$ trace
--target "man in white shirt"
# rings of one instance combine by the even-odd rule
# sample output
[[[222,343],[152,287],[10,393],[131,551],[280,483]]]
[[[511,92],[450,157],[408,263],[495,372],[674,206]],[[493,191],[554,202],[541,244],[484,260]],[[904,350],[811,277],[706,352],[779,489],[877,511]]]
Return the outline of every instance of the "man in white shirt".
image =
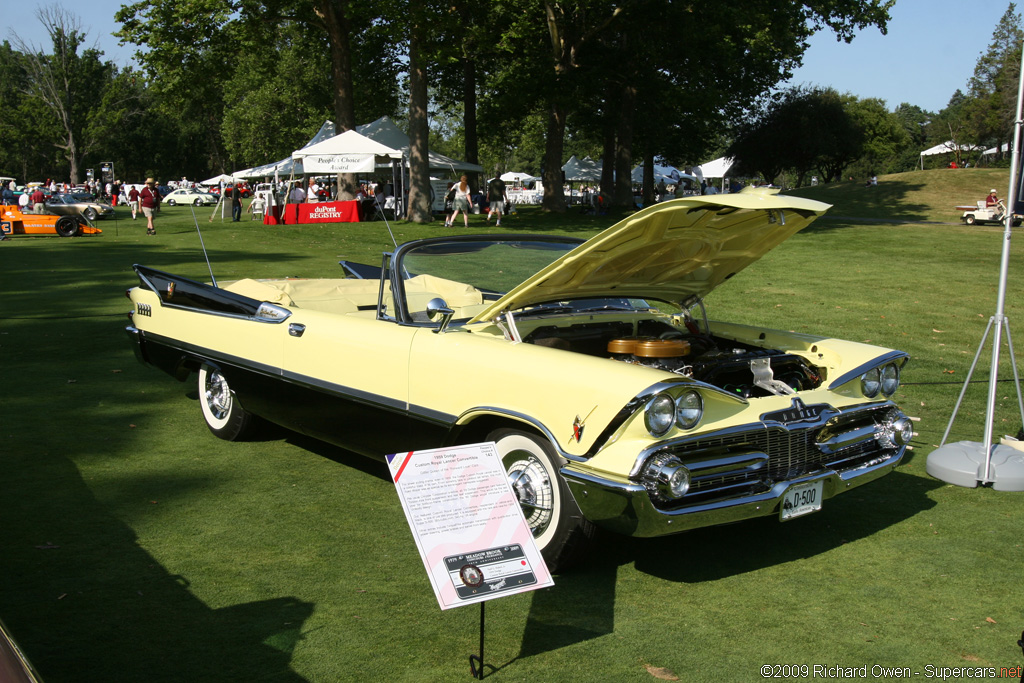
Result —
[[[306,199],[306,194],[300,183],[296,183],[293,188],[289,193],[288,200],[291,203],[302,203]]]

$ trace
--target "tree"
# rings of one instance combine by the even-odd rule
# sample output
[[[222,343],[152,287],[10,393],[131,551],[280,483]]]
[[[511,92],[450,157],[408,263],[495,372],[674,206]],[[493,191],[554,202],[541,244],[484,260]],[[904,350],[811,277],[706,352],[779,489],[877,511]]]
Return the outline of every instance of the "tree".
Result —
[[[928,126],[928,142],[933,145],[938,144],[946,144],[949,150],[958,166],[963,167],[964,163],[964,155],[976,147],[967,125],[967,117],[970,106],[970,99],[959,89],[954,92],[945,108],[936,115]]]
[[[979,57],[968,85],[968,101],[965,105],[963,115],[966,129],[973,141],[986,146],[1009,142],[1012,138],[1021,60],[1021,49],[1024,38],[1021,16],[1017,13],[1015,4],[1011,2],[993,31],[992,41],[987,51]]]
[[[116,74],[116,68],[109,62],[100,62],[101,53],[91,48],[79,53],[86,37],[77,18],[58,6],[37,8],[36,15],[52,41],[53,55],[47,55],[18,40],[19,47],[24,54],[27,77],[24,83],[24,94],[39,101],[57,122],[61,138],[55,145],[61,149],[68,166],[68,174],[72,183],[79,182],[79,165],[81,157],[99,146],[98,128],[88,128],[90,113],[97,98],[102,98],[108,83]]]
[[[909,150],[915,155],[923,148],[915,145],[901,118],[895,113],[887,111],[884,101],[876,98],[859,99],[848,95],[843,108],[862,135],[863,142],[859,158],[856,162],[858,174],[867,175],[882,172],[894,172],[905,169],[899,167],[900,161]],[[919,129],[916,134],[922,135]]]
[[[840,176],[845,167],[860,155],[865,135],[845,108],[841,97],[831,88],[809,88],[798,86],[783,91],[762,110],[742,124],[727,154],[736,158],[738,167],[746,172],[758,174],[771,184],[784,169],[793,169],[796,174],[796,186],[802,185],[807,173],[816,168],[826,182]]]
[[[545,209],[565,210],[560,173],[568,131],[581,129],[589,138],[607,141],[605,165],[626,167],[634,157],[658,155],[671,160],[692,161],[716,145],[724,123],[736,119],[758,96],[789,76],[806,47],[806,40],[814,31],[829,28],[842,40],[851,40],[856,29],[870,24],[885,28],[892,0],[810,0],[806,2],[758,0],[742,3],[670,3],[641,0],[632,3],[592,0],[569,3],[522,0],[520,17],[505,37],[517,76],[515,92],[547,116],[545,160]],[[539,36],[535,30],[538,14],[545,21],[547,54],[536,54]],[[630,121],[644,122],[635,133]],[[629,183],[619,172],[620,182]]]
[[[373,103],[376,114],[393,113],[398,101],[398,63],[389,24],[381,19],[382,5],[345,0],[202,0],[183,4],[143,0],[123,7],[116,16],[123,26],[117,35],[126,41],[147,48],[135,55],[151,73],[158,74],[151,82],[163,105],[193,124],[193,133],[206,135],[205,143],[195,148],[208,150],[211,169],[230,171],[224,149],[240,150],[257,136],[253,119],[238,111],[222,129],[229,108],[247,106],[244,87],[224,87],[225,82],[241,81],[260,90],[254,98],[260,108],[270,108],[286,89],[295,96],[285,108],[306,107],[307,111],[296,117],[302,124],[285,126],[281,140],[296,142],[297,130],[321,125],[323,117],[332,116],[339,132],[355,128],[360,109],[356,102]],[[304,54],[309,58],[304,68],[330,74],[330,81],[318,81],[318,74],[304,73],[290,80],[276,68],[294,57]],[[341,196],[355,194],[351,176],[339,177]],[[251,75],[238,69],[240,63],[261,65],[259,74]],[[279,88],[264,89],[258,76],[268,74]],[[322,101],[326,91],[329,106],[314,113],[312,104]],[[303,51],[319,47],[327,59]],[[380,102],[390,102],[391,111],[380,111]],[[228,144],[222,133],[240,136]]]

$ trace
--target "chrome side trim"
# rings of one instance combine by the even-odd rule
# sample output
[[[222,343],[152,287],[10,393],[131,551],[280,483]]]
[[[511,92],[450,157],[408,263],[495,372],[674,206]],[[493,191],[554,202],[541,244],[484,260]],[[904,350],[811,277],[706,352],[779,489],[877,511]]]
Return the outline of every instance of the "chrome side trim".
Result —
[[[871,369],[902,358],[901,369],[909,359],[909,354],[901,351],[891,351],[861,365],[833,380],[828,386],[828,390],[834,390],[842,385],[859,377],[866,372]]]
[[[530,425],[545,436],[560,457],[571,462],[584,462],[589,459],[589,455],[582,456],[569,453],[563,450],[554,434],[542,423],[533,417],[520,412],[492,406],[477,406],[459,415],[455,422],[456,426],[463,425],[469,422],[472,418],[485,415],[492,415],[508,417]]]
[[[148,332],[144,335],[151,341],[182,352],[188,355],[198,362],[207,362],[231,365],[300,386],[315,389],[366,405],[399,413],[407,413],[437,424],[451,426],[456,423],[456,416],[421,406],[409,404],[405,401],[289,371],[283,368],[256,362],[252,360],[202,347]]]

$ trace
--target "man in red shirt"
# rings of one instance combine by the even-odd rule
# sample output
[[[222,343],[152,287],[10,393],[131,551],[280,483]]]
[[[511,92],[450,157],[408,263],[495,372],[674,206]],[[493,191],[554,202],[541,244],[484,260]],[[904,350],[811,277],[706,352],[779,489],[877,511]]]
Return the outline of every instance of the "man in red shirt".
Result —
[[[147,219],[147,235],[156,235],[153,221],[154,215],[160,200],[160,196],[156,188],[155,180],[151,177],[146,179],[146,185],[140,193],[140,198],[142,210]]]
[[[38,214],[44,213],[45,194],[43,192],[41,187],[36,187],[35,191],[30,195],[30,199],[33,204],[33,213]]]

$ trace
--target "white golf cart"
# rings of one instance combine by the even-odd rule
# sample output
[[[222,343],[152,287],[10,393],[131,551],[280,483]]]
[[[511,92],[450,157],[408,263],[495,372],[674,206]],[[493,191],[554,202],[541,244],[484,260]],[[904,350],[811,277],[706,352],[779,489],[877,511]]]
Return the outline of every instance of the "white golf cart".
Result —
[[[1007,210],[1003,201],[1000,199],[995,206],[986,206],[985,200],[979,200],[975,206],[971,205],[958,205],[954,209],[962,211],[961,221],[967,225],[972,225],[976,223],[993,223],[1002,224],[1005,219]],[[1015,227],[1021,225],[1022,216],[1014,214],[1012,225]]]

